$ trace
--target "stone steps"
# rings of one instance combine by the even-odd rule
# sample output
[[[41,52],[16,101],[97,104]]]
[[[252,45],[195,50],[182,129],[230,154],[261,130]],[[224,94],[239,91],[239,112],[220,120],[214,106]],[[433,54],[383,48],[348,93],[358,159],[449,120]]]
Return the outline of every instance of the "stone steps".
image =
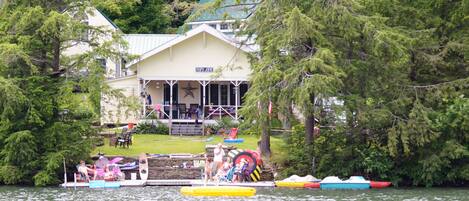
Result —
[[[203,135],[203,129],[201,124],[197,124],[189,123],[180,124],[174,123],[171,128],[171,134],[174,135]]]

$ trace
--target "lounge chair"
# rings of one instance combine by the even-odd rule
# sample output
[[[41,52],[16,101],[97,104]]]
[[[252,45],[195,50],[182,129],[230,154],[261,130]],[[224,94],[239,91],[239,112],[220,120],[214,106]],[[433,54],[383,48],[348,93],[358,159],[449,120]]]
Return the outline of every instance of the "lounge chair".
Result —
[[[237,139],[237,136],[238,128],[232,128],[230,131],[230,132],[228,135],[224,134],[223,133],[224,139]]]
[[[186,119],[188,115],[187,115],[188,113],[186,108],[186,104],[182,103],[181,103],[177,105],[178,107],[178,111],[179,115],[178,118],[181,119]]]
[[[118,136],[115,145],[116,148],[119,144],[120,147],[125,147],[129,148],[129,145],[132,145],[132,134],[136,132],[136,128],[135,127],[130,130],[127,129],[129,128],[124,127],[119,137]]]
[[[116,148],[118,144],[120,147],[124,147],[125,149],[125,147],[129,148],[129,144],[130,145],[132,144],[131,139],[131,134],[129,133],[127,133],[122,136],[123,137],[118,137],[117,142],[115,146]]]

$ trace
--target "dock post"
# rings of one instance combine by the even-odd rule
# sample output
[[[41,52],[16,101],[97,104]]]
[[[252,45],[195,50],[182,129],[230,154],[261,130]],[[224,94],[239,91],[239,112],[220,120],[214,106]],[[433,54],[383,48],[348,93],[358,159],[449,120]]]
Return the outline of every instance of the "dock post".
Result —
[[[65,158],[63,158],[63,162],[64,172],[64,185],[65,183],[64,188],[66,188],[67,182],[66,166],[65,162]]]

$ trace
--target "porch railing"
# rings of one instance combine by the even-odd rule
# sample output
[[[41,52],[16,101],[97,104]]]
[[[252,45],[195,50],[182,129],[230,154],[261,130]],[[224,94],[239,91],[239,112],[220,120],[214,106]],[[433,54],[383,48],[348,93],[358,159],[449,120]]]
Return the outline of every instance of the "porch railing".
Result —
[[[204,119],[209,120],[217,117],[221,118],[224,116],[228,116],[237,121],[241,116],[238,114],[239,110],[243,106],[225,105],[206,105],[204,108],[204,115],[205,115]],[[153,105],[146,105],[146,113],[144,116],[145,119],[148,119],[153,114],[157,115],[157,119],[170,119],[170,113],[169,115],[170,109],[170,105],[166,105],[160,104],[159,106]],[[181,113],[185,113],[187,114],[189,110],[185,111],[179,111],[176,105],[172,105],[173,111],[177,111],[177,115],[175,117],[173,113],[173,119],[179,119]],[[202,116],[202,111],[200,111],[199,116]]]

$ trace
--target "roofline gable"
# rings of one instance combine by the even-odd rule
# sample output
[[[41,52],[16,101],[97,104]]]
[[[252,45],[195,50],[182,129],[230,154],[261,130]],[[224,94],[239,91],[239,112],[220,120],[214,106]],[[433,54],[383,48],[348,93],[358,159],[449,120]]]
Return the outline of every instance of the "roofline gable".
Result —
[[[253,52],[254,50],[244,45],[236,43],[236,41],[232,39],[210,26],[205,24],[203,24],[191,30],[153,49],[141,55],[139,58],[132,61],[127,64],[126,67],[130,67],[146,59],[167,49],[192,37],[204,32],[209,34],[231,45],[236,48],[238,48],[245,52]]]
[[[109,25],[110,23],[112,27],[113,26],[116,30],[121,30],[110,18],[101,11],[98,9],[94,7],[94,8],[98,13],[99,14],[108,21]]]

